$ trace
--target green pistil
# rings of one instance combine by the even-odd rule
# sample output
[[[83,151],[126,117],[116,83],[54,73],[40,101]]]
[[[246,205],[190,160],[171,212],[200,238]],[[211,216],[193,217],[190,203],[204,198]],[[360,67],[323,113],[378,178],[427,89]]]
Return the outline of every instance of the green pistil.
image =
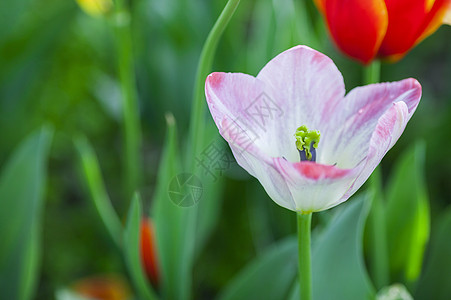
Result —
[[[305,157],[310,161],[312,160],[312,153],[318,146],[320,139],[320,132],[316,130],[309,130],[304,124],[297,129],[295,134],[296,142],[296,146],[300,153],[302,159],[302,153],[305,153]]]

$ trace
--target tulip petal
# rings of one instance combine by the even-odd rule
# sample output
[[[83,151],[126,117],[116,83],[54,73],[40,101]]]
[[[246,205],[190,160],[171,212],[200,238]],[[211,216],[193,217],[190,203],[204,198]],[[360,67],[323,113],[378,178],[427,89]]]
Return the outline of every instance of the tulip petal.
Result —
[[[155,237],[154,228],[153,224],[151,220],[147,218],[142,218],[140,226],[140,249],[141,261],[143,265],[144,271],[146,272],[147,278],[151,281],[154,286],[158,286],[158,272],[158,264],[156,252]]]
[[[296,205],[296,211],[305,213],[321,211],[331,207],[349,190],[360,171],[360,168],[350,169],[341,169],[335,166],[329,165],[325,165],[312,162],[300,162],[292,163],[280,158],[275,158],[274,163],[281,174],[283,174],[291,194]]]
[[[430,0],[413,1],[409,0],[386,0],[389,20],[387,32],[379,50],[379,56],[388,57],[391,61],[395,61],[401,58],[414,46],[420,42],[425,38],[437,30],[442,23],[450,0],[436,0],[431,2]]]
[[[238,164],[251,174],[254,177],[259,180],[266,192],[273,201],[279,205],[290,210],[294,211],[296,210],[296,206],[285,179],[275,167],[268,161],[268,157],[261,153],[261,156],[255,155],[256,152],[244,151],[232,144],[230,146]]]
[[[415,79],[407,79],[398,82],[378,84],[357,88],[350,92],[348,96],[351,103],[354,102],[357,107],[362,107],[361,104],[375,102],[386,103],[387,108],[383,114],[377,113],[373,113],[373,106],[364,106],[357,110],[357,114],[367,115],[366,125],[354,133],[356,138],[360,141],[360,146],[366,150],[363,159],[357,166],[357,168],[362,167],[362,171],[358,176],[352,187],[337,204],[341,203],[350,197],[368,178],[385,155],[397,141],[417,107],[421,96],[421,86]],[[362,155],[362,152],[356,152],[355,155]],[[378,111],[383,110],[384,107],[378,107]],[[375,117],[378,121],[373,126]],[[356,123],[358,124],[357,117],[354,117]],[[360,159],[359,156],[354,162]],[[345,159],[353,159],[349,157]]]
[[[401,101],[393,104],[391,108],[379,119],[377,126],[371,137],[369,149],[366,160],[363,164],[363,168],[362,171],[355,181],[353,185],[339,201],[333,205],[337,205],[346,200],[360,188],[369,177],[385,155],[398,140],[404,130],[407,123],[411,116],[407,104]]]
[[[336,129],[328,125],[328,121],[335,112],[330,107],[336,107],[343,98],[345,91],[343,77],[334,64],[328,57],[306,46],[297,46],[282,53],[268,63],[260,72],[256,78],[248,75],[236,73],[213,73],[206,80],[206,94],[211,113],[217,125],[226,114],[244,129],[252,140],[270,157],[284,157],[291,161],[299,161],[299,154],[295,146],[294,133],[299,126],[303,125],[327,135],[331,134]],[[277,143],[273,140],[277,136]]]
[[[278,170],[273,166],[272,159],[262,151],[254,141],[249,143],[248,136],[243,129],[236,121],[225,117],[220,124],[217,123],[220,132],[230,146],[237,163],[251,175],[258,179],[271,199],[281,206],[291,210],[295,210],[295,203],[294,203],[287,184],[285,180]]]
[[[384,0],[328,0],[324,2],[325,8],[325,16],[329,30],[337,46],[346,54],[366,64],[370,62],[375,56],[386,33],[388,24],[388,15]]]
[[[264,86],[263,82],[256,78],[249,75],[237,73],[211,73],[206,80],[206,96],[208,105],[211,113],[220,133],[229,144],[236,159],[238,164],[260,181],[267,193],[275,202],[283,207],[294,210],[295,206],[286,183],[283,178],[271,164],[269,157],[278,151],[277,142],[273,140],[268,142],[262,138],[266,136],[264,128],[266,127],[255,126],[254,119],[247,113],[253,102],[261,96],[264,90]]]
[[[409,120],[418,105],[421,95],[421,85],[414,79],[406,79],[398,82],[374,84],[356,88],[349,92],[345,98],[335,110],[340,109],[340,113],[334,115],[333,119],[329,121],[336,131],[334,135],[330,136],[324,136],[318,156],[319,161],[328,164],[336,164],[341,168],[353,168],[365,159],[367,155],[371,137],[377,125],[379,118],[391,107],[393,103],[401,102],[405,102],[408,108],[408,118]]]
[[[282,53],[269,62],[259,73],[257,78],[266,84],[267,95],[272,95],[275,102],[282,112],[281,116],[278,122],[273,123],[274,127],[268,128],[266,135],[273,137],[278,137],[277,145],[280,150],[271,157],[284,157],[290,161],[299,161],[299,154],[295,146],[295,140],[293,136],[297,128],[302,125],[306,125],[310,130],[319,130],[322,136],[332,134],[334,128],[327,122],[335,112],[330,107],[337,107],[344,96],[345,89],[342,75],[330,58],[306,46],[297,46]],[[275,143],[272,138],[267,143]]]
[[[419,36],[415,42],[415,45],[419,43],[424,39],[433,33],[443,24],[451,24],[451,0],[435,0],[434,5],[428,15],[425,22],[424,27],[426,29],[422,29],[422,33]]]
[[[409,0],[386,0],[386,4],[387,8],[389,21],[388,25],[387,32],[380,48],[379,53],[382,56],[388,56],[398,54],[403,54],[411,48],[418,37],[418,33],[424,22],[428,9],[428,5],[426,5],[426,0],[419,0],[415,1]]]
[[[273,127],[275,122],[279,122],[278,117],[281,112],[278,107],[265,92],[265,86],[263,82],[252,76],[240,73],[223,73],[218,72],[210,74],[207,78],[205,88],[208,106],[215,122],[224,138],[224,130],[235,131],[233,137],[241,141],[230,141],[233,143],[256,143],[259,149],[264,149],[270,156],[279,156],[278,147],[271,141],[265,140],[267,127]],[[229,128],[223,127],[227,120]]]
[[[337,134],[340,139],[324,140],[322,146],[325,153],[333,154],[332,156],[321,160],[337,163],[337,167],[352,169],[351,176],[345,176],[337,182],[335,189],[341,192],[348,182],[348,178],[353,178],[349,189],[340,197],[331,197],[329,201],[322,200],[323,209],[328,209],[345,201],[357,191],[368,178],[385,155],[397,141],[417,107],[421,96],[421,85],[414,79],[406,79],[399,82],[376,84],[355,88],[344,99],[340,108],[342,113],[336,115],[336,119],[331,122],[337,126]],[[333,174],[344,174],[346,169],[337,169],[328,171]],[[329,174],[329,178],[334,177]],[[334,192],[331,188],[330,193]],[[338,127],[341,122],[341,128]]]

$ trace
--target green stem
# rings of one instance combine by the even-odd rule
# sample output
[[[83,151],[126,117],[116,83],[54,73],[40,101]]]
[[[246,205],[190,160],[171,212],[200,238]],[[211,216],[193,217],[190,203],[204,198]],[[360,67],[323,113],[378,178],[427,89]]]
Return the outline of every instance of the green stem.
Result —
[[[389,283],[389,277],[388,270],[389,268],[386,231],[384,210],[382,200],[382,173],[379,165],[374,171],[369,180],[369,185],[373,192],[373,200],[370,215],[369,213],[368,222],[370,230],[370,238],[373,246],[378,246],[373,249],[373,255],[370,256],[371,274],[375,283],[376,287],[381,288]],[[366,66],[364,70],[363,79],[365,84],[371,84],[380,82],[380,74],[381,64],[379,60],[375,60],[370,65]]]
[[[382,183],[382,173],[380,167],[377,167],[369,179],[369,187],[372,192],[373,198],[371,211],[368,217],[369,238],[372,246],[368,251],[370,253],[369,257],[370,271],[376,288],[380,289],[389,284],[389,258],[388,253],[386,221],[383,202]]]
[[[125,4],[124,0],[116,0],[116,10],[114,22],[118,65],[122,97],[124,134],[125,146],[125,155],[124,159],[126,179],[125,182],[126,198],[130,199],[137,188],[141,177],[140,162],[141,133],[136,85],[132,49],[132,44],[130,22],[130,14]]]
[[[364,67],[363,80],[365,85],[368,84],[378,83],[380,80],[380,73],[381,65],[380,60],[375,60],[369,65]]]
[[[195,156],[199,154],[199,148],[203,145],[204,113],[205,106],[204,91],[205,80],[211,69],[214,56],[220,38],[241,0],[229,0],[210,32],[204,45],[201,53],[196,76],[194,96],[190,122],[189,145],[188,158],[189,170],[193,171],[195,167]]]
[[[297,212],[297,220],[298,242],[298,269],[299,273],[300,295],[300,300],[312,300],[312,284],[311,261],[311,223],[312,213],[302,214]]]

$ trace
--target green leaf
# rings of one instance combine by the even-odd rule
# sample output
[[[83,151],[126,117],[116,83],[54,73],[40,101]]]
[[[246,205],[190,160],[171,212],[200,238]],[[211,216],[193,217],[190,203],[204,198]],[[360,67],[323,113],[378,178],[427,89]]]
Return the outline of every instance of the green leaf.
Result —
[[[252,10],[252,16],[249,21],[249,26],[252,28],[259,28],[262,30],[256,30],[254,34],[249,36],[247,40],[246,68],[248,73],[253,74],[258,73],[262,66],[262,62],[270,60],[273,56],[275,47],[274,43],[276,35],[276,15],[272,6],[272,0],[262,0],[257,2],[256,1]]]
[[[35,101],[44,95],[28,95],[33,84],[38,83],[40,77],[47,68],[46,60],[42,58],[51,53],[60,42],[62,37],[67,36],[66,25],[73,15],[75,5],[74,1],[63,1],[53,2],[52,5],[32,0],[19,0],[14,2],[6,1],[0,1],[0,63],[2,67],[0,71],[0,80],[2,88],[0,92],[3,104],[7,103],[13,110],[8,113],[11,118],[7,118],[10,122],[2,122],[6,126],[11,126],[12,131],[23,123],[27,124],[34,115],[39,115],[39,107],[43,105],[42,101]],[[36,2],[31,9],[26,3],[31,1]],[[42,18],[49,18],[52,22],[42,22]],[[21,88],[26,81],[29,88]],[[39,14],[31,13],[24,13],[28,11],[39,12]],[[12,24],[16,22],[20,22],[20,27]],[[8,38],[1,38],[2,34],[7,34]],[[25,111],[26,104],[29,110]],[[28,103],[24,104],[25,99]]]
[[[403,155],[397,163],[391,178],[388,183],[387,192],[387,205],[386,209],[387,233],[390,267],[392,276],[395,281],[406,280],[408,284],[415,282],[420,274],[425,247],[429,237],[430,218],[428,198],[424,178],[424,171],[425,143],[417,143]]]
[[[168,130],[164,150],[159,168],[157,186],[151,213],[155,225],[157,249],[157,254],[159,258],[163,292],[163,298],[168,299],[185,299],[189,298],[192,277],[191,272],[195,245],[196,207],[181,207],[174,204],[169,197],[169,186],[171,181],[183,172],[179,158],[179,148],[177,144],[177,138],[175,118],[171,115],[167,115],[167,120]]]
[[[262,255],[253,261],[242,270],[231,282],[219,296],[219,300],[262,299],[286,299],[286,298],[296,276],[297,270],[297,239],[292,237],[284,240],[273,246]]]
[[[368,196],[364,195],[356,198],[352,198],[349,203],[341,205],[341,209],[338,213],[313,243],[312,267],[313,279],[313,296],[315,300],[328,299],[374,299],[375,295],[375,291],[367,275],[362,255],[362,247],[363,231],[369,209],[370,204],[368,200]],[[295,287],[290,299],[299,299],[299,292],[297,281]]]
[[[124,233],[124,252],[126,264],[131,277],[141,299],[158,299],[149,283],[142,267],[140,251],[140,227],[142,215],[142,210],[139,196],[135,193],[131,206],[129,210],[126,227]]]
[[[215,181],[210,183],[210,179],[203,177],[199,177],[204,186],[203,191],[203,194],[198,204],[198,221],[197,219],[196,248],[197,254],[200,254],[200,252],[213,231],[217,222],[220,217],[221,208],[224,185],[224,180],[221,178],[219,178]],[[207,184],[208,182],[208,186],[205,186]]]
[[[324,47],[320,37],[324,36],[325,34],[324,30],[322,30],[320,21],[319,14],[312,0],[300,0],[294,1],[295,7],[295,23],[297,31],[295,36],[297,41],[302,44],[308,45],[320,51]]]
[[[19,23],[27,14],[27,9],[29,9],[31,0],[18,0],[16,1],[1,1],[0,4],[0,41],[4,41],[7,36],[13,31],[17,29]]]
[[[420,278],[416,290],[415,299],[424,300],[432,299],[437,300],[446,300],[450,299],[451,291],[450,279],[451,275],[451,209],[448,209],[440,218],[433,228],[430,245],[423,274]]]
[[[374,298],[375,292],[366,272],[362,255],[363,235],[363,231],[368,213],[370,204],[366,195],[360,197],[351,199],[337,216],[332,221],[327,228],[318,239],[313,249],[313,291],[315,299],[370,299]]]
[[[91,197],[100,216],[110,235],[115,242],[117,246],[121,247],[122,226],[119,218],[112,205],[104,184],[98,160],[92,147],[84,136],[80,136],[75,139],[75,144],[80,157],[85,181],[91,195]]]
[[[275,47],[273,55],[299,44],[298,35],[298,22],[295,9],[295,5],[293,0],[285,0],[277,2],[272,1],[272,10],[274,14],[275,20],[275,28],[274,43]],[[310,40],[306,43],[310,44]],[[283,2],[283,5],[280,3]]]
[[[214,229],[216,224],[220,217],[221,207],[223,198],[224,182],[224,177],[219,174],[215,174],[216,178],[214,178],[200,166],[196,170],[196,174],[199,178],[202,185],[203,193],[197,205],[198,212],[197,215],[196,250],[196,255],[200,254],[203,247]],[[206,125],[204,143],[204,151],[211,145],[218,147],[222,147],[217,151],[223,151],[221,154],[229,150],[224,147],[228,147],[226,143],[218,133],[217,129],[212,120],[209,120]],[[199,155],[196,158],[202,159]]]
[[[314,299],[374,299],[375,292],[366,273],[362,256],[362,238],[364,226],[368,212],[369,204],[364,197],[352,199],[350,203],[342,205],[338,213],[323,231],[313,233],[313,253],[312,258]],[[281,242],[253,261],[237,275],[220,295],[219,300],[236,299],[299,299],[299,286],[297,280],[297,240],[292,237]]]
[[[6,299],[31,299],[36,285],[39,261],[40,244],[41,218],[43,203],[43,198],[46,181],[46,167],[52,132],[49,128],[44,127],[27,138],[19,147],[4,167],[0,179],[0,234],[2,242],[0,249],[0,289],[2,296]]]

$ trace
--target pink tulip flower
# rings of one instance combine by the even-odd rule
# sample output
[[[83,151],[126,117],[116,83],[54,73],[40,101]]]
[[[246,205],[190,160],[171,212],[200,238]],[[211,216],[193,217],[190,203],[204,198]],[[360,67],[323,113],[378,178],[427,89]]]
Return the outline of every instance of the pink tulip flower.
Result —
[[[330,58],[306,46],[297,46],[280,54],[269,62],[256,77],[240,73],[211,73],[206,80],[206,97],[210,111],[221,135],[228,142],[239,165],[260,181],[267,193],[278,205],[300,213],[307,213],[325,210],[345,201],[358,190],[398,139],[418,106],[421,95],[421,85],[413,78],[396,82],[375,84],[355,88],[345,96],[345,89],[342,75]]]

